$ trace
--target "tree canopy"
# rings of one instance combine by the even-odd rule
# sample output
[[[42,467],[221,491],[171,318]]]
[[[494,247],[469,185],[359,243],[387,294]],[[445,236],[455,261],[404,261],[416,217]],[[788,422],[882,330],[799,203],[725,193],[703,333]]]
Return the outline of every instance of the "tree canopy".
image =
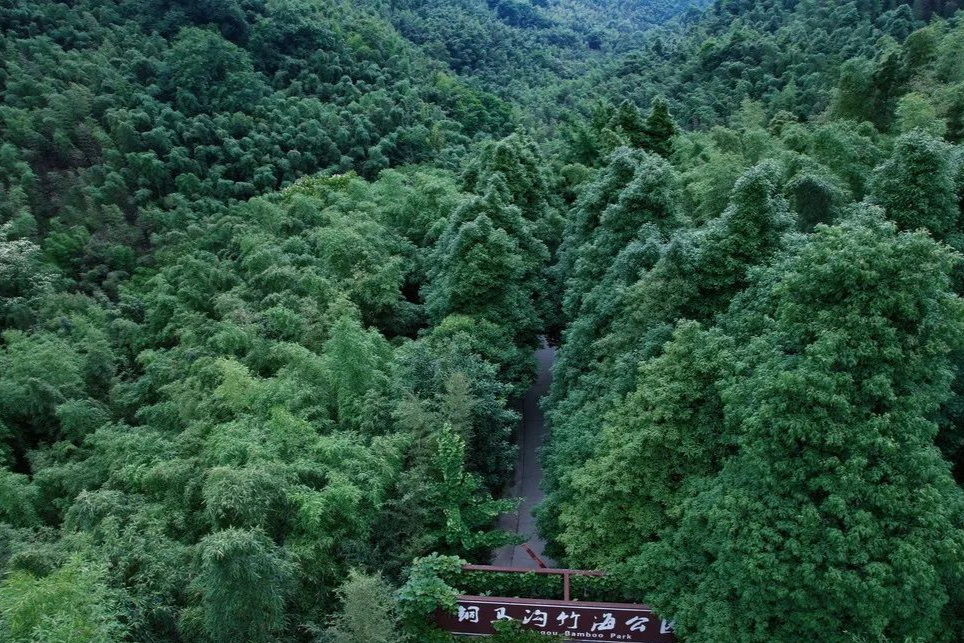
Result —
[[[521,540],[497,526],[517,503],[502,496],[517,466],[522,397],[536,374],[533,352],[546,340],[557,349],[541,450],[546,498],[537,510],[540,535],[559,566],[606,569],[601,599],[651,603],[687,643],[964,641],[964,20],[959,0],[691,0],[357,0],[20,0],[0,9],[0,643],[87,641],[98,643],[452,643],[424,619],[439,606],[452,608],[461,563],[488,563],[495,548]],[[493,640],[528,643],[540,635],[510,623]],[[484,590],[533,594],[537,583]]]

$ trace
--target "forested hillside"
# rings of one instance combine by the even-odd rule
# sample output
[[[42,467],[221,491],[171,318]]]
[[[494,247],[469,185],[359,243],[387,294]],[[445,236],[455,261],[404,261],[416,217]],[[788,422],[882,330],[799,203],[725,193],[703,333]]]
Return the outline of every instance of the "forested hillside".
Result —
[[[500,94],[518,98],[536,88],[555,85],[563,78],[579,78],[613,52],[633,47],[650,26],[666,22],[690,10],[692,16],[699,15],[694,9],[707,6],[707,0],[676,2],[653,0],[646,2],[611,0],[452,0],[443,3],[426,0],[391,0],[384,11],[400,33],[435,58],[444,61],[456,72],[470,75],[484,87]]]
[[[517,401],[533,379],[532,352],[545,337],[558,346],[543,454],[547,498],[538,511],[540,532],[560,566],[606,569],[608,599],[650,602],[687,643],[964,642],[964,15],[954,1],[719,0],[708,2],[541,0],[74,0],[20,0],[0,10],[0,642],[361,643],[452,641],[423,618],[453,599],[443,577],[460,560],[481,563],[516,537],[495,527],[514,502],[499,499],[516,463]],[[527,643],[534,637],[508,628],[497,640]]]

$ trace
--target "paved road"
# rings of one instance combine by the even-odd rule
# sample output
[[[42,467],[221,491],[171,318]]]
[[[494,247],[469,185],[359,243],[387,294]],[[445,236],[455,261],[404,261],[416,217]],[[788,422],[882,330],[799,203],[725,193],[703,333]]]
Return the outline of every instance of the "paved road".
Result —
[[[538,535],[532,511],[543,498],[544,494],[540,486],[542,479],[542,468],[538,458],[537,449],[542,445],[545,421],[538,401],[548,393],[551,377],[551,367],[555,359],[555,349],[544,345],[535,355],[538,365],[538,374],[535,382],[523,398],[522,413],[522,426],[519,437],[519,454],[514,481],[506,491],[505,497],[519,497],[523,499],[518,512],[500,517],[499,526],[505,530],[527,536],[527,543],[537,554],[542,555],[545,543]],[[496,550],[493,565],[534,568],[539,565],[519,546],[508,546]],[[553,561],[544,558],[549,566],[553,566]]]

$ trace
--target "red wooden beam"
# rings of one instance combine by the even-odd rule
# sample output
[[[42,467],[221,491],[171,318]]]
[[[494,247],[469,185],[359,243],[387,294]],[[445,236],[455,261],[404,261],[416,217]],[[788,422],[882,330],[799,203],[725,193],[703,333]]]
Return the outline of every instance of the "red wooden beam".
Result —
[[[462,567],[463,571],[506,573],[533,573],[541,575],[563,575],[563,595],[565,601],[569,601],[571,592],[570,576],[600,577],[605,575],[603,571],[590,570],[556,569],[545,567],[543,561],[532,551],[526,548],[530,554],[543,567],[535,568],[526,568],[467,564]]]
[[[605,576],[605,572],[594,570],[561,569],[549,568],[528,568],[501,566],[479,565],[467,564],[462,567],[463,571],[493,572],[496,573],[531,573],[547,575],[554,575],[587,576],[598,577]]]

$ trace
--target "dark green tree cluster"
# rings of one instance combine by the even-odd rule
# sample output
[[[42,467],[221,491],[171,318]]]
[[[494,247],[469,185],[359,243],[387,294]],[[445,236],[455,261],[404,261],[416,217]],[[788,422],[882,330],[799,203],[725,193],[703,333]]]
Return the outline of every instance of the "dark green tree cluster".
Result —
[[[463,188],[472,196],[455,210],[436,242],[425,293],[426,310],[434,323],[445,326],[449,317],[467,317],[482,328],[502,328],[504,332],[500,343],[515,356],[498,360],[507,366],[504,379],[518,387],[516,392],[521,394],[530,379],[533,363],[529,352],[538,345],[538,336],[555,317],[555,300],[548,270],[550,253],[559,243],[561,222],[537,146],[527,137],[517,132],[502,140],[485,145],[462,173]]]
[[[742,641],[887,639],[958,640],[962,559],[962,494],[935,442],[934,413],[947,398],[953,374],[948,353],[960,334],[961,300],[949,287],[953,254],[923,233],[901,233],[872,206],[863,206],[835,226],[823,226],[786,249],[737,296],[712,330],[693,322],[681,322],[659,356],[642,365],[635,390],[613,408],[594,455],[568,479],[574,498],[564,503],[558,519],[567,551],[584,563],[620,569],[628,585],[676,618],[686,640],[711,641],[724,637]]]
[[[590,120],[575,124],[568,133],[567,155],[573,160],[583,164],[594,165],[618,148],[623,146],[642,149],[667,158],[672,152],[672,143],[680,129],[670,112],[667,102],[661,97],[655,97],[648,115],[645,119],[638,109],[627,99],[617,108],[604,104],[597,105]]]
[[[489,91],[523,100],[534,88],[549,90],[562,79],[574,78],[602,64],[615,51],[631,48],[650,27],[670,21],[690,10],[694,12],[710,3],[706,0],[628,2],[623,0],[453,0],[443,2],[425,0],[390,0],[380,4],[400,33],[432,57],[445,62],[455,71],[476,78]]]
[[[455,79],[443,65],[425,57],[368,9],[339,2],[272,1],[146,2],[114,1],[77,3],[17,2],[0,8],[2,69],[0,222],[11,222],[11,234],[42,244],[44,253],[73,278],[116,295],[117,283],[134,272],[156,235],[183,228],[187,219],[206,216],[228,204],[278,189],[302,176],[326,169],[372,177],[384,168],[458,155],[475,135],[506,131],[511,120],[506,104]]]
[[[957,19],[921,26],[911,7],[852,7],[878,25],[906,13],[913,29],[865,41],[866,53],[843,47],[841,75],[876,60],[875,79],[854,95],[850,79],[826,86],[827,103],[795,103],[797,110],[779,111],[773,97],[740,95],[723,125],[675,134],[666,159],[642,151],[638,142],[608,153],[602,143],[613,117],[587,119],[583,132],[594,133],[594,154],[582,157],[581,182],[559,253],[557,269],[565,276],[565,329],[549,404],[550,440],[544,455],[549,489],[539,519],[556,557],[568,566],[612,569],[629,594],[677,620],[679,635],[688,641],[912,640],[961,641],[964,609],[964,492],[961,487],[961,323],[961,149],[953,132],[955,91],[962,78],[950,60],[963,32]],[[804,24],[817,3],[797,3],[792,11],[770,17],[770,34]],[[734,10],[742,17],[729,28],[747,28],[762,3],[720,3],[704,29]],[[608,109],[626,131],[642,131],[638,111]],[[653,217],[655,203],[675,216]],[[641,159],[648,188],[639,190]],[[683,113],[700,102],[683,99]]]

